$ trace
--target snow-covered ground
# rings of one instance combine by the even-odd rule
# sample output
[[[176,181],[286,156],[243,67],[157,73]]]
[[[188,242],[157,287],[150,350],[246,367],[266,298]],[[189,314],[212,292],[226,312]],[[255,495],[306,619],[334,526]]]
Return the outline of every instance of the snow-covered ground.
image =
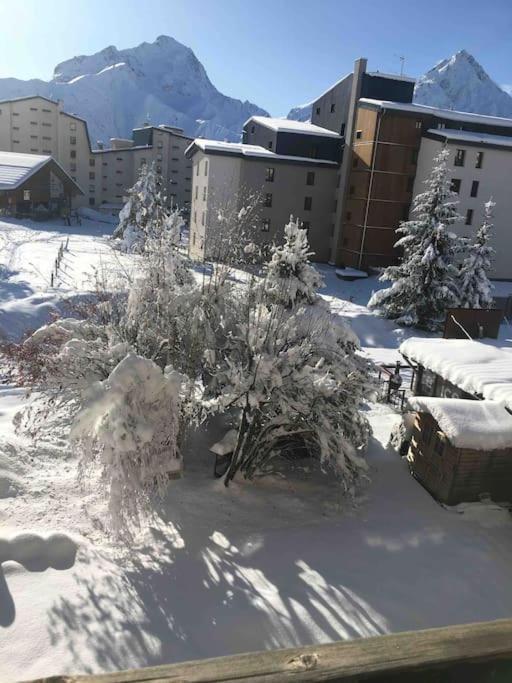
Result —
[[[212,477],[213,461],[203,437],[197,437],[182,479],[172,483],[156,518],[131,546],[115,546],[103,531],[105,500],[98,490],[80,489],[76,482],[76,463],[68,449],[65,424],[55,426],[36,443],[14,432],[12,416],[27,402],[21,389],[0,385],[0,680],[6,682],[59,673],[103,671],[269,648],[282,647],[510,616],[512,609],[512,522],[508,512],[493,504],[469,505],[448,510],[438,505],[410,475],[404,462],[386,445],[397,416],[388,406],[374,406],[369,415],[374,431],[368,453],[371,480],[361,489],[355,505],[349,506],[335,484],[306,462],[297,467],[291,476],[270,476],[253,482],[235,481],[228,489]],[[0,224],[0,260],[13,274],[0,282],[0,329],[12,339],[44,319],[38,302],[50,297],[49,310],[59,310],[61,299],[88,288],[93,267],[130,267],[114,257],[102,235],[109,227],[85,221],[82,227],[8,222]],[[397,346],[412,332],[394,328],[393,324],[369,314],[365,306],[372,289],[379,286],[375,279],[349,283],[337,279],[333,268],[321,267],[327,286],[325,294],[340,314],[348,317],[365,350],[376,360],[389,362],[398,357]],[[64,260],[66,279],[49,291],[47,274],[60,242],[70,234],[70,250]],[[510,328],[504,328],[499,344],[512,345]]]

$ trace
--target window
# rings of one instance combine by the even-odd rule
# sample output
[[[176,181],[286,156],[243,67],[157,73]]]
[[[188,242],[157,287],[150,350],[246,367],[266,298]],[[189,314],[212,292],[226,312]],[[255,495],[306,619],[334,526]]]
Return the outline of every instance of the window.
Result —
[[[31,121],[30,124],[31,125],[35,126],[38,125],[36,121]]]
[[[343,136],[344,136],[345,132],[346,124],[343,122],[341,125],[340,131],[340,135]]]
[[[466,225],[470,225],[472,224],[473,216],[473,211],[472,209],[468,209],[466,213],[465,223]]]
[[[317,158],[318,156],[319,149],[318,145],[314,144],[316,145],[312,145],[311,152],[311,157],[313,158]]]
[[[307,235],[309,235],[310,227],[310,222],[308,221],[303,221],[301,224],[301,229],[305,230]]]
[[[315,172],[311,171],[308,171],[307,174],[306,181],[306,185],[313,186],[315,183]]]
[[[94,185],[90,185],[89,188],[89,192],[90,192],[94,193],[95,191],[95,187]]]
[[[460,193],[461,183],[461,179],[452,178],[451,182],[451,186],[450,188],[452,192],[454,192],[458,194]]]
[[[42,139],[47,141],[51,141],[52,138],[47,136],[43,136]]]
[[[262,221],[262,228],[261,228],[263,232],[269,232],[270,228],[270,219],[267,218]]]
[[[438,123],[437,126],[438,129],[444,129],[445,127],[445,123]]]
[[[94,167],[95,165],[95,160],[94,158],[90,158],[89,161],[89,166]]]
[[[346,214],[346,220],[349,221],[350,221],[352,217],[352,213],[349,211],[347,211]]]
[[[275,170],[273,167],[269,167],[267,168],[266,169],[265,180],[268,182],[274,182]]]
[[[123,161],[123,158],[121,157],[116,157],[116,161],[121,162]]]
[[[162,161],[163,157],[162,154],[158,153],[156,157],[157,161]]]
[[[355,188],[352,184],[349,188],[349,194],[352,195],[353,195],[355,191]]]
[[[418,156],[418,151],[414,149],[411,153],[411,163],[415,165],[417,164]]]
[[[255,130],[255,126],[253,124],[251,127],[251,134],[254,134]]]
[[[333,209],[333,213],[336,213],[337,211],[338,204],[338,200],[336,199],[334,200]]]
[[[37,111],[39,110],[35,107],[30,107],[30,111]]]
[[[205,176],[209,175],[208,174],[208,160],[205,160],[204,173]]]
[[[23,200],[26,201],[30,201],[31,196],[30,195],[30,190],[23,190]]]
[[[414,184],[414,176],[409,176],[407,180],[407,184],[406,189],[407,192],[412,192]]]
[[[199,189],[197,185],[196,184],[195,191],[195,198],[197,201],[198,197],[198,189]]]
[[[116,174],[122,174],[123,172],[123,171],[118,169],[118,170],[115,171]]]
[[[195,210],[193,216],[194,223],[197,223],[197,213]]]
[[[31,148],[30,151],[32,153],[38,153],[38,149],[36,148]]]
[[[163,173],[162,172],[162,167],[160,166],[156,166],[156,172],[159,174]]]
[[[421,129],[422,127],[422,122],[420,121],[416,121],[415,124],[416,129]]]
[[[72,172],[76,172],[77,168],[75,161],[70,164],[70,171]]]
[[[70,122],[70,130],[72,131],[76,131],[76,123],[74,122]]]
[[[322,109],[318,106],[315,111],[316,113],[316,115],[320,115],[321,110]]]
[[[271,142],[270,140],[268,143],[268,149],[271,150],[272,150],[273,144],[272,140]]]
[[[51,127],[52,124],[47,122],[43,122],[42,125],[43,126],[47,127]]]
[[[478,193],[479,183],[479,181],[473,181],[472,183],[470,195],[472,197],[477,197]]]
[[[172,157],[171,160],[175,162],[178,162],[179,160],[180,159],[176,157]],[[188,166],[187,168],[189,168]]]
[[[72,145],[76,145],[76,136],[70,136],[70,144]]]
[[[91,171],[90,173],[89,171],[89,178],[90,180],[94,180],[95,178],[95,172]]]
[[[334,113],[335,111],[335,103],[332,103],[330,107],[330,113]]]
[[[207,197],[207,189],[206,185],[203,189],[203,201],[206,201]]]
[[[12,140],[13,144],[19,144],[21,143],[17,140]]]
[[[480,151],[481,152],[477,152],[476,162],[475,166],[477,169],[481,169],[483,164],[483,161],[484,153]]]
[[[12,126],[12,130],[17,131],[19,131],[19,126]]]
[[[43,108],[42,111],[47,113],[51,113],[51,111],[52,110],[48,109]]]
[[[266,193],[265,195],[264,202],[264,206],[267,207],[272,207],[272,194],[270,193]]]
[[[436,437],[436,439],[434,445],[434,450],[437,455],[442,456],[444,451],[444,436],[439,432],[437,432]]]
[[[193,236],[193,246],[197,245],[196,244],[196,234],[194,231]]]
[[[19,116],[19,113],[17,112],[12,112],[12,116]]]
[[[95,198],[93,197],[89,197],[89,205],[94,206],[95,204]]]
[[[201,223],[204,227],[205,223],[205,213],[203,210],[201,219]]]
[[[199,162],[196,167],[196,175],[199,176],[200,169],[199,166]]]
[[[356,133],[356,139],[361,139],[362,137],[362,130],[357,130]]]
[[[38,136],[36,135],[31,135],[30,138],[36,140],[38,139]]]
[[[456,152],[455,156],[454,165],[460,167],[464,166],[465,156],[465,150],[461,149],[457,149]]]
[[[336,183],[336,188],[339,188],[340,186],[341,177],[339,173],[337,176]]]
[[[70,158],[75,159],[76,157],[76,150],[71,150],[70,153]]]
[[[312,197],[308,196],[306,196],[304,200],[304,210],[308,210],[309,212],[312,208]]]

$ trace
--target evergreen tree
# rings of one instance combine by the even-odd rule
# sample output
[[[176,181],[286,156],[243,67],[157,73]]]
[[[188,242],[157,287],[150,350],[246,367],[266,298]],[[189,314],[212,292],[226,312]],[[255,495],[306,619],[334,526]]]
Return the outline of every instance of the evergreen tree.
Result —
[[[484,206],[484,216],[483,221],[476,234],[475,242],[468,247],[468,253],[463,263],[460,275],[461,279],[461,289],[460,298],[461,306],[468,308],[489,308],[493,305],[492,287],[487,274],[491,267],[491,263],[495,252],[493,248],[489,245],[490,235],[493,225],[493,211],[495,204],[491,198]]]
[[[306,230],[300,227],[299,221],[290,216],[290,222],[284,227],[285,239],[282,246],[273,245],[271,249],[271,257],[266,270],[266,276],[263,282],[265,297],[268,301],[281,304],[289,308],[301,303],[313,304],[317,298],[317,289],[323,286],[323,281],[320,275],[310,262],[309,257],[314,253],[310,251]]]
[[[160,231],[160,227],[166,216],[166,199],[161,192],[161,183],[153,162],[150,166],[143,164],[140,169],[138,178],[133,187],[128,190],[128,200],[119,214],[119,223],[113,234],[114,238],[122,240],[121,248],[125,251],[142,251],[147,239]]]
[[[378,311],[386,317],[396,320],[399,324],[431,330],[439,329],[444,319],[446,309],[459,304],[459,272],[455,263],[457,255],[462,251],[462,240],[450,231],[450,227],[460,219],[456,209],[455,193],[451,191],[447,160],[450,152],[445,148],[434,158],[432,172],[426,183],[428,190],[416,196],[413,203],[413,209],[416,219],[402,222],[398,230],[402,235],[395,245],[404,251],[399,264],[385,269],[380,279],[392,283],[391,287],[374,293],[367,307]]]

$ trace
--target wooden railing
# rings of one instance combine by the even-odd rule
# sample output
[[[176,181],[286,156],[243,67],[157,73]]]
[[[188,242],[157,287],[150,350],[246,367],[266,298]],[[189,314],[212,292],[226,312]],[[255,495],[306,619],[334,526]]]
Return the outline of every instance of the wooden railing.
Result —
[[[512,681],[512,619],[402,633],[330,644],[252,653],[97,675],[57,676],[38,680],[32,683],[144,683],[268,683],[337,681],[341,683],[368,680],[384,683],[412,682],[417,683],[498,683]]]

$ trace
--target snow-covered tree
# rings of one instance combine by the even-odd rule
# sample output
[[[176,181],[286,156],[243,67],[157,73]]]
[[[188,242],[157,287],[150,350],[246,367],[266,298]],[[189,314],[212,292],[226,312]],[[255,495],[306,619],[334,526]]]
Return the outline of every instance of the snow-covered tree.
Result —
[[[459,304],[459,273],[456,262],[463,248],[461,239],[449,229],[460,219],[456,207],[456,194],[451,190],[447,161],[450,152],[444,147],[433,160],[433,167],[429,178],[426,182],[427,190],[414,198],[413,212],[417,218],[402,223],[398,229],[402,236],[395,246],[404,250],[399,264],[385,269],[380,279],[392,283],[391,287],[375,292],[369,302],[368,307],[401,324],[431,330],[439,329],[444,319],[446,309]]]
[[[151,237],[165,219],[167,214],[165,206],[166,200],[162,194],[160,179],[153,162],[150,166],[142,163],[136,183],[127,191],[128,199],[119,214],[119,223],[113,234],[113,238],[120,240],[119,246],[124,251],[142,251],[147,238]]]
[[[467,255],[463,263],[460,274],[461,281],[460,290],[460,306],[468,308],[492,308],[493,300],[492,291],[493,287],[488,277],[488,273],[491,268],[494,250],[489,244],[493,223],[493,211],[496,203],[491,198],[484,206],[484,216],[473,243],[467,247]]]
[[[262,283],[267,299],[272,302],[279,303],[290,308],[302,303],[313,304],[317,298],[317,289],[323,286],[323,281],[319,273],[310,262],[309,258],[313,253],[310,249],[306,230],[302,229],[299,221],[290,216],[289,222],[284,229],[285,242],[281,245],[273,245],[271,249],[271,258],[266,268],[266,276]]]
[[[178,476],[181,470],[180,437],[180,391],[184,378],[170,368],[164,372],[150,360],[134,354],[128,354],[117,365],[105,380],[91,385],[84,395],[81,410],[75,418],[71,433],[72,440],[78,445],[81,455],[81,474],[85,477],[92,464],[99,464],[102,480],[108,491],[111,519],[115,532],[127,532],[131,522],[139,523],[141,514],[150,510],[151,494],[163,495],[171,478]]]

